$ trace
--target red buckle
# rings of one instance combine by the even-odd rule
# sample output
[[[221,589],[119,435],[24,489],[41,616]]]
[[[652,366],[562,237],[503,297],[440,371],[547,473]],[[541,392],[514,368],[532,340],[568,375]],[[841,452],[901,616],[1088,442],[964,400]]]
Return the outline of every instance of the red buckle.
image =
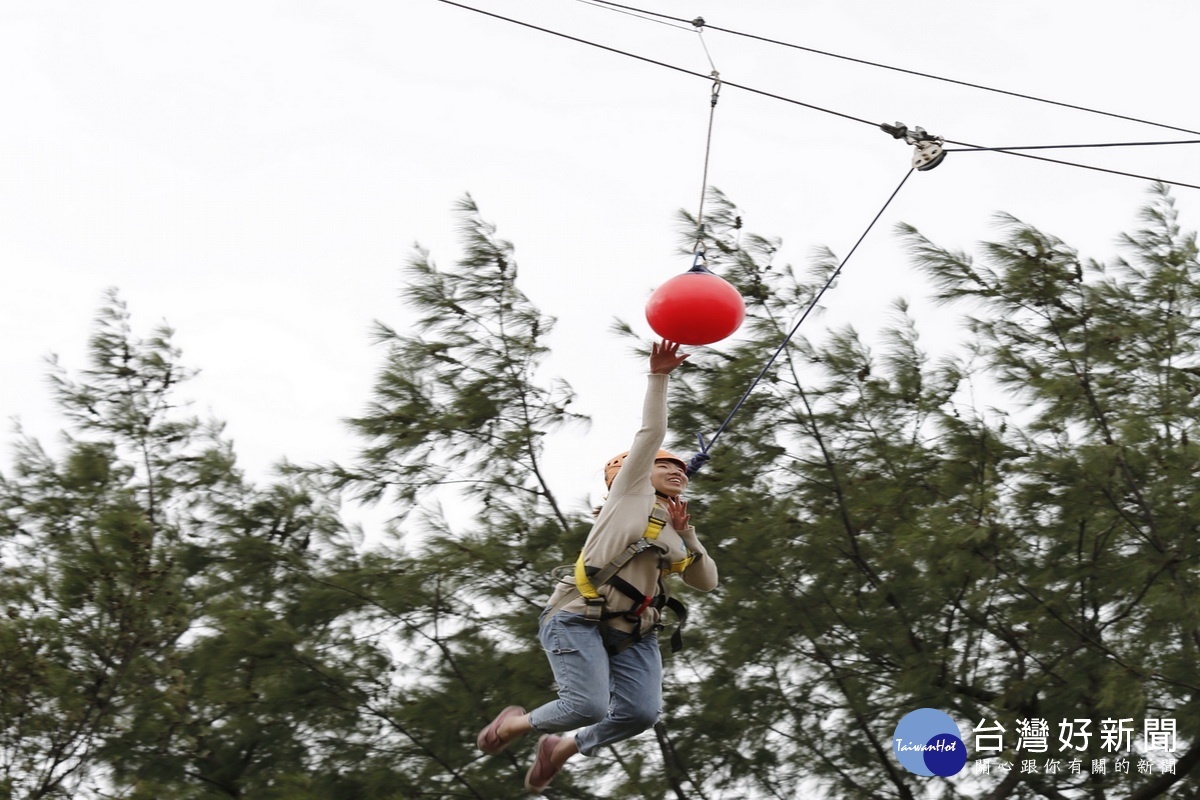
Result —
[[[653,602],[653,598],[649,596],[644,596],[642,602],[638,605],[632,608],[624,615],[624,619],[631,623],[637,623],[643,613]]]

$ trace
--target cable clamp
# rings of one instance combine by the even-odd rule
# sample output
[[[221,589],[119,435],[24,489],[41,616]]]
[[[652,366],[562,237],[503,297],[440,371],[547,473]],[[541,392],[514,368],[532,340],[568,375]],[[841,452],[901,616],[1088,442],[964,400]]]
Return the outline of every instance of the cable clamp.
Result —
[[[926,132],[923,128],[918,126],[910,130],[902,122],[898,122],[893,125],[881,124],[879,128],[896,139],[902,139],[907,143],[914,146],[912,165],[917,171],[928,171],[938,166],[944,159],[946,154],[943,148],[944,137],[934,136]]]

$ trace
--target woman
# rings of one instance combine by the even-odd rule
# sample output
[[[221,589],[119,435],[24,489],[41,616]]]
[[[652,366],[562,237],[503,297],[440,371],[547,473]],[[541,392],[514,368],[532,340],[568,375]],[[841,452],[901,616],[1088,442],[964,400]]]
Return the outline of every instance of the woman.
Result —
[[[539,635],[558,684],[558,698],[528,713],[519,706],[508,706],[478,735],[477,746],[486,753],[495,755],[532,729],[542,733],[524,784],[529,791],[541,792],[574,754],[594,755],[603,747],[639,734],[657,722],[662,702],[662,660],[657,641],[660,609],[666,596],[664,579],[672,571],[693,587],[707,592],[717,585],[717,570],[689,522],[687,502],[681,498],[688,481],[683,460],[660,449],[667,431],[667,377],[689,356],[678,352],[679,345],[665,340],[652,346],[642,424],[629,451],[610,460],[604,469],[609,494],[583,546],[575,580],[560,581],[541,616]],[[604,580],[604,568],[637,549],[630,544],[651,540],[625,563],[611,580]],[[576,734],[562,737],[555,734],[571,730]]]

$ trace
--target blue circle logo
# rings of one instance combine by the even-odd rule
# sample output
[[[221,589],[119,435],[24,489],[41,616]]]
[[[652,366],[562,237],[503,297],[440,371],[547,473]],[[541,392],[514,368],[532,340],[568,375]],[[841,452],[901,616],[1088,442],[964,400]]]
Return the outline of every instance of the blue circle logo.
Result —
[[[965,765],[967,758],[966,748],[957,725],[949,715],[935,709],[922,708],[905,715],[897,725],[893,738],[893,750],[901,765],[910,772],[917,775],[946,777],[957,774]]]

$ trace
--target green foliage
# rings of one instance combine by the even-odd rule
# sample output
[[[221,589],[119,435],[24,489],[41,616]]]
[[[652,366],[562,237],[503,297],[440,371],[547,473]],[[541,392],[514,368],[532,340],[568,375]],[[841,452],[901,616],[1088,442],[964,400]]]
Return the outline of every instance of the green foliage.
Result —
[[[0,784],[11,798],[118,796],[134,798],[295,797],[279,781],[316,771],[320,796],[393,797],[391,790],[350,791],[339,787],[372,765],[361,729],[364,698],[389,663],[376,643],[360,641],[354,623],[362,604],[345,593],[332,596],[322,583],[324,571],[359,569],[352,541],[337,518],[334,500],[300,478],[259,490],[245,483],[218,426],[189,417],[175,394],[188,377],[165,328],[144,339],[134,335],[126,308],[110,294],[90,343],[89,365],[77,379],[57,367],[52,377],[59,408],[72,425],[57,456],[27,438],[18,443],[13,470],[0,479],[0,607],[0,671],[5,689],[0,702]]]
[[[1108,776],[1026,774],[982,788],[965,774],[940,784],[951,797],[1158,797],[1199,760],[1194,663],[1200,636],[1194,484],[1197,311],[1195,235],[1182,233],[1166,192],[1158,192],[1143,217],[1149,226],[1124,239],[1130,258],[1110,267],[1082,260],[1063,243],[1010,217],[1002,217],[1004,240],[983,246],[986,265],[937,247],[910,227],[901,236],[938,289],[940,299],[970,308],[973,337],[963,355],[934,363],[917,347],[917,331],[900,303],[897,324],[880,332],[879,352],[872,352],[853,330],[833,331],[823,345],[798,340],[766,376],[722,441],[712,469],[699,477],[696,518],[719,532],[722,586],[705,615],[721,628],[689,662],[700,682],[681,693],[674,719],[683,759],[709,767],[708,783],[721,793],[786,797],[804,783],[838,797],[919,797],[926,783],[898,768],[889,741],[896,722],[907,712],[923,706],[945,709],[968,725],[1001,720],[1008,733],[1005,757],[1012,760],[1017,719],[1173,718],[1179,723],[1180,751],[1177,776],[1112,775],[1113,753],[1101,751],[1097,734],[1084,758],[1110,757]],[[775,247],[733,225],[714,225],[709,251],[750,301],[749,341],[695,359],[671,417],[681,431],[713,430],[828,273],[830,260],[819,262],[807,285],[772,263]],[[722,221],[741,217],[723,196],[713,197]],[[974,398],[988,396],[993,405],[976,407]]]
[[[553,321],[536,310],[517,286],[518,268],[512,245],[499,238],[468,197],[457,207],[464,253],[455,266],[441,270],[426,251],[418,250],[405,271],[405,298],[417,321],[408,334],[379,323],[375,331],[386,352],[367,411],[350,422],[364,444],[353,465],[333,465],[323,472],[338,487],[369,501],[388,499],[397,516],[409,515],[416,532],[381,562],[401,568],[381,582],[348,575],[372,605],[371,624],[392,642],[396,653],[394,689],[379,697],[378,713],[392,739],[389,754],[425,796],[519,797],[526,765],[514,755],[483,759],[474,748],[475,735],[504,705],[519,701],[534,705],[552,697],[549,668],[536,642],[537,615],[549,591],[549,570],[570,558],[583,540],[588,520],[573,518],[560,506],[541,461],[544,437],[582,419],[570,410],[574,394],[562,380],[542,381],[539,369]],[[420,503],[435,500],[471,509],[472,523],[459,531],[437,505],[411,516]],[[592,797],[586,778],[563,778],[563,797]]]
[[[570,525],[558,511],[541,468],[539,440],[562,426],[581,419],[568,410],[574,396],[562,380],[542,385],[534,373],[547,350],[544,340],[554,321],[538,312],[516,285],[518,269],[511,244],[497,238],[494,228],[483,221],[469,196],[458,205],[465,254],[454,269],[440,270],[424,250],[411,259],[404,274],[405,298],[416,314],[415,335],[402,335],[382,322],[376,325],[375,338],[388,349],[367,412],[350,423],[367,445],[353,469],[334,469],[342,484],[358,490],[365,499],[375,500],[391,494],[403,509],[432,486],[455,484],[490,510],[498,498],[520,490],[531,495],[531,502],[547,501],[563,528]]]
[[[708,596],[682,592],[692,611],[685,652],[667,660],[665,724],[594,759],[574,759],[547,796],[566,798],[1025,798],[1115,800],[1196,796],[1200,627],[1196,424],[1199,290],[1196,236],[1180,229],[1170,195],[1158,190],[1115,264],[1084,260],[1064,243],[1009,216],[977,258],[938,247],[907,226],[899,234],[944,303],[969,315],[971,337],[957,355],[930,359],[903,301],[870,345],[852,328],[788,346],[741,409],[693,485],[692,515],[721,572],[721,586]],[[370,401],[350,424],[363,446],[351,464],[284,468],[280,480],[262,488],[246,483],[218,426],[189,417],[176,392],[189,378],[165,329],[139,339],[115,295],[100,312],[87,370],[54,372],[55,398],[71,426],[57,454],[23,438],[0,488],[0,797],[253,798],[518,798],[532,740],[494,758],[474,751],[474,733],[508,702],[533,706],[553,696],[550,672],[536,641],[537,615],[550,589],[550,570],[576,553],[590,521],[563,511],[541,462],[544,438],[580,419],[567,383],[541,375],[551,324],[518,288],[515,254],[468,198],[458,207],[464,255],[446,270],[419,249],[405,271],[404,296],[417,322],[408,330],[377,325],[384,356]],[[1016,719],[1174,718],[1180,743],[1176,774],[1010,773],[931,780],[906,773],[891,753],[894,726],[905,713],[928,705],[954,714],[971,749],[973,726],[998,720],[1007,730],[1002,759],[1013,760]],[[805,274],[776,262],[781,242],[746,232],[738,208],[714,191],[706,224],[708,258],[749,301],[740,338],[698,352],[673,377],[671,423],[679,446],[717,428],[838,262],[824,251]],[[405,523],[365,539],[338,519],[342,495],[384,504]],[[1111,757],[1095,734],[1082,759]],[[684,217],[689,246],[697,225]]]

